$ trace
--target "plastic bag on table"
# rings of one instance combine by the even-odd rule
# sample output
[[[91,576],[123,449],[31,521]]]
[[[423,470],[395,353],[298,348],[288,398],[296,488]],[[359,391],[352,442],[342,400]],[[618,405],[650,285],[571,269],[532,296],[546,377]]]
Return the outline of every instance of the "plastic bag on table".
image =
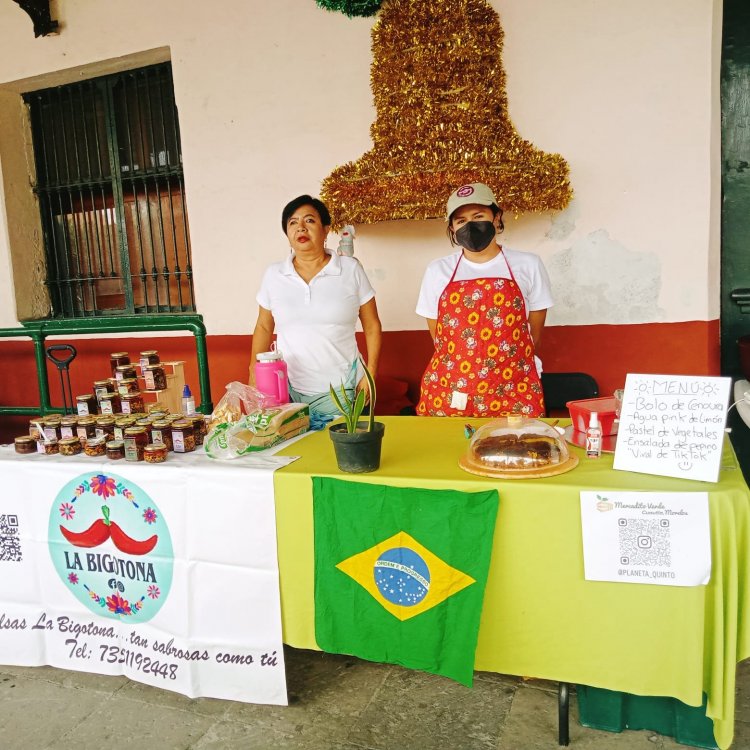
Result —
[[[233,381],[226,386],[226,391],[216,406],[208,422],[207,427],[209,431],[221,424],[237,423],[244,414],[249,414],[261,411],[268,406],[268,397],[254,387],[238,381]]]
[[[279,406],[271,406],[240,417],[239,421],[219,423],[210,433],[205,442],[205,451],[210,457],[218,459],[231,459],[266,449],[308,431],[310,427],[310,417],[308,404],[289,403]]]

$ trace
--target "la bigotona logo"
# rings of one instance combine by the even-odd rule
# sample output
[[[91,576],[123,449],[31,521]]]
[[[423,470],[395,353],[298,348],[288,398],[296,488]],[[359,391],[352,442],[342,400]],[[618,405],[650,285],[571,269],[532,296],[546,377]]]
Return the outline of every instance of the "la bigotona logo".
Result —
[[[139,486],[117,475],[87,473],[76,477],[63,487],[51,505],[49,524],[49,549],[53,564],[64,585],[79,601],[96,614],[133,623],[148,621],[158,612],[166,599],[171,586],[173,570],[173,549],[169,529],[158,506]]]

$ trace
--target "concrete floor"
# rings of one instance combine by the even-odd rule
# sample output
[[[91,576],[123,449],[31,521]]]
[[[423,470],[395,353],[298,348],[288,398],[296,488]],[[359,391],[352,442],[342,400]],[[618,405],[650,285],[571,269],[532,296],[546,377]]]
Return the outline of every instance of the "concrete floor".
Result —
[[[373,664],[349,657],[287,648],[286,659],[290,707],[271,707],[211,699],[192,699],[117,677],[100,676],[45,667],[27,668],[0,666],[0,750],[98,750],[113,748],[155,750],[550,750],[557,748],[557,686],[553,683],[478,672],[471,690],[449,680],[388,665]],[[648,750],[686,747],[650,731],[625,731],[621,735],[581,727],[577,722],[575,695],[571,696],[571,749],[576,750]],[[739,666],[734,750],[750,750],[750,661]]]

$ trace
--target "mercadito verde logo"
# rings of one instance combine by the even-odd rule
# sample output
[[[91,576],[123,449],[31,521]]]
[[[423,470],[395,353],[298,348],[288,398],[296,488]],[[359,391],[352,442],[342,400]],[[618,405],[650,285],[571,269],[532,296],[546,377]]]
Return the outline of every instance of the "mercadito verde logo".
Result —
[[[158,612],[168,595],[171,586],[173,569],[173,548],[168,528],[160,510],[149,496],[135,484],[114,474],[95,474],[87,473],[74,478],[58,493],[50,512],[48,539],[52,562],[65,586],[79,601],[96,614],[132,623],[147,622]]]

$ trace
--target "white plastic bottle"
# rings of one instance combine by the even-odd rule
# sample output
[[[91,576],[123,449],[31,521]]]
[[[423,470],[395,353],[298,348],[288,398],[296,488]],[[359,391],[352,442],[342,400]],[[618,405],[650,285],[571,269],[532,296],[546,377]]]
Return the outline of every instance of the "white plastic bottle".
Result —
[[[588,458],[599,458],[601,454],[602,433],[598,418],[598,413],[592,412],[590,416],[589,425],[586,434],[586,454]]]
[[[195,415],[195,402],[193,397],[191,393],[189,385],[186,384],[183,389],[182,400],[182,408],[183,414],[188,415]]]

